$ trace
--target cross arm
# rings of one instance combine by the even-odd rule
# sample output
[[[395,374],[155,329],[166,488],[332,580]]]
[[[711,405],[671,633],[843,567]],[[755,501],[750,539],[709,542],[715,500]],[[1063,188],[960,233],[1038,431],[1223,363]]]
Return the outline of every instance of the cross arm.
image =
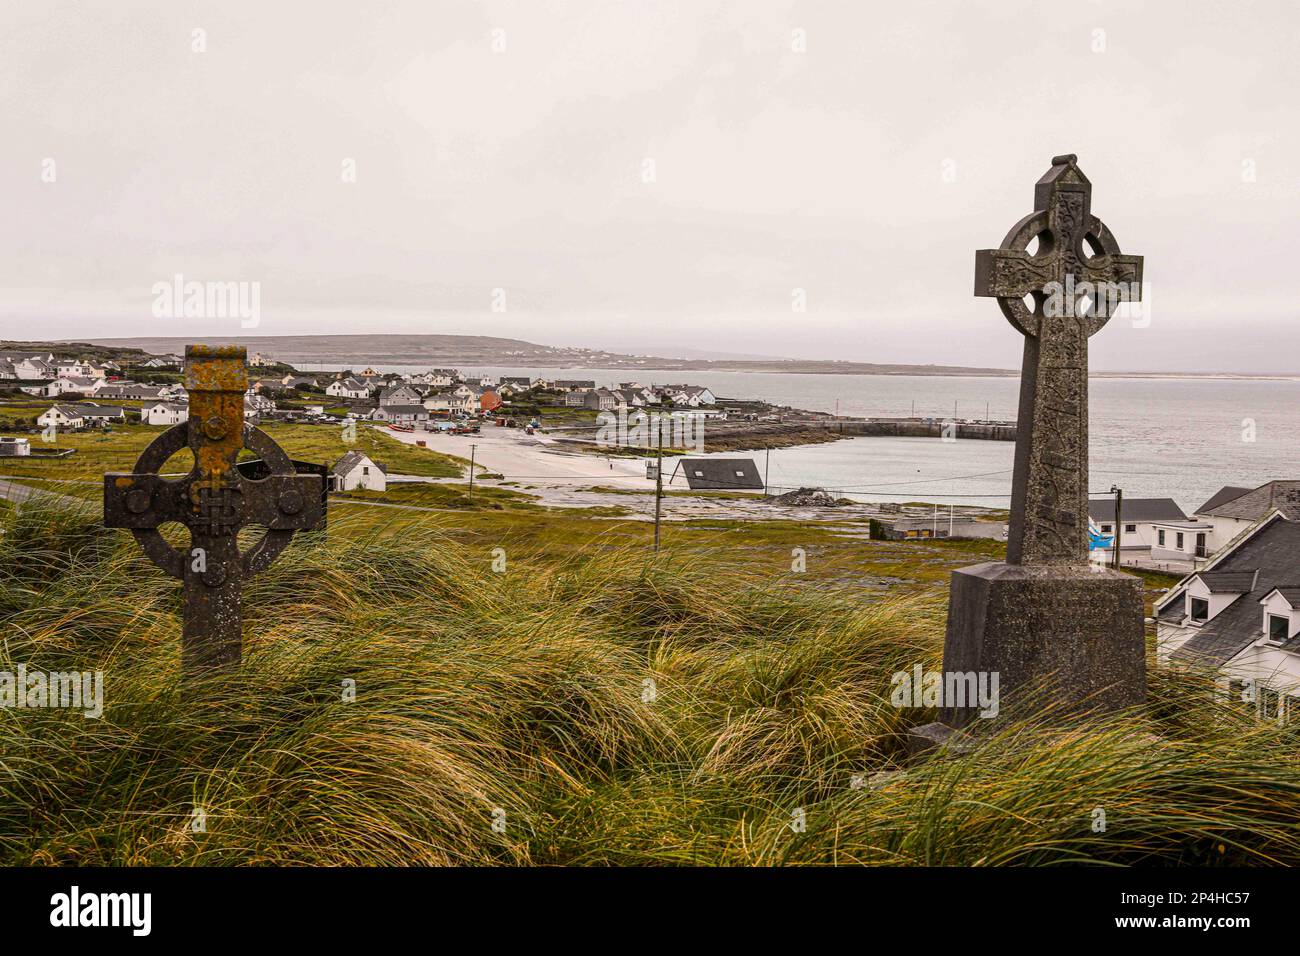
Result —
[[[191,509],[188,497],[189,482],[184,480],[168,480],[155,473],[130,474],[110,473],[104,476],[104,525],[111,528],[150,529],[168,521],[184,522]]]
[[[243,492],[245,522],[264,526],[273,530],[310,530],[320,527],[324,522],[323,479],[318,475],[272,475],[262,479],[245,479],[239,484]]]
[[[168,480],[156,474],[105,474],[104,521],[106,527],[137,529],[155,529],[165,522],[173,521],[190,526],[198,520],[199,513],[191,495],[196,485],[192,479]],[[238,515],[231,515],[237,525],[256,524],[275,530],[310,530],[320,526],[325,518],[320,475],[295,475],[271,475],[263,479],[242,479],[237,486]]]
[[[1083,275],[1080,279],[1095,283],[1111,283],[1130,286],[1132,296],[1126,296],[1126,300],[1130,298],[1135,301],[1140,299],[1143,270],[1143,257],[1135,255],[1114,254],[1096,257],[1083,263]]]
[[[1027,252],[1002,249],[983,249],[976,252],[975,296],[1022,298],[1027,294],[1044,290],[1045,285],[1056,277],[1056,267],[1052,261],[1037,261]]]

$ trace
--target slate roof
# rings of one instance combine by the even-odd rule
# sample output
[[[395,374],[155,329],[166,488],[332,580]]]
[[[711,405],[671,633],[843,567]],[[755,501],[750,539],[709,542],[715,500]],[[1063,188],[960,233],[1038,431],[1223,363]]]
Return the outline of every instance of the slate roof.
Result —
[[[1276,587],[1293,587],[1300,578],[1300,523],[1279,517],[1266,524],[1217,562],[1213,570],[1199,575],[1227,572],[1258,571],[1252,590],[1236,599],[1211,619],[1196,629],[1196,633],[1173,653],[1172,660],[1222,666],[1263,635],[1261,614],[1258,602]]]
[[[1231,486],[1224,486],[1193,512],[1197,514],[1201,514],[1242,496],[1253,489],[1245,487]]]
[[[1300,586],[1280,586],[1273,589],[1278,593],[1294,608],[1300,608]],[[1268,597],[1268,593],[1264,597]],[[1273,593],[1270,590],[1269,594]]]
[[[382,473],[386,474],[386,469],[383,464],[375,461],[360,451],[350,450],[343,455],[330,469],[333,474],[339,476],[345,476],[364,461],[370,461]]]
[[[1168,521],[1187,521],[1188,518],[1172,498],[1125,498],[1122,505],[1122,516],[1125,523]],[[1090,518],[1097,522],[1115,522],[1115,500],[1111,498],[1091,499],[1088,506]]]
[[[686,477],[688,485],[692,490],[715,489],[761,489],[765,486],[753,459],[727,458],[693,459],[688,458],[680,461],[678,467]]]
[[[1243,594],[1250,593],[1254,588],[1258,575],[1258,569],[1244,570],[1225,570],[1217,569],[1210,571],[1202,571],[1197,575],[1212,594]]]
[[[1203,510],[1206,515],[1248,520],[1259,520],[1275,509],[1281,511],[1288,519],[1300,518],[1300,480],[1281,480],[1270,482],[1216,506]]]

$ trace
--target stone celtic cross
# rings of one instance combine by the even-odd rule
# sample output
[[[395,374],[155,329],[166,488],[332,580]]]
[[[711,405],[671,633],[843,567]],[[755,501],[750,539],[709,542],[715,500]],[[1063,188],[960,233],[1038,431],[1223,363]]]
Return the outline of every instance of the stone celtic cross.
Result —
[[[246,349],[190,345],[186,350],[185,384],[190,396],[189,420],[165,430],[140,454],[134,473],[104,475],[104,525],[130,529],[147,556],[167,573],[183,580],[182,666],[187,675],[207,667],[239,662],[242,639],[241,584],[243,578],[268,567],[289,542],[295,531],[317,529],[325,524],[322,477],[296,473],[288,456],[267,434],[244,421],[244,396],[247,386]],[[194,454],[194,466],[188,474],[172,480],[159,473],[166,460],[187,446]],[[175,521],[190,529],[190,550],[181,552],[164,539],[158,526]],[[248,478],[236,466],[239,454],[246,447],[260,457],[269,473],[262,479]],[[238,540],[240,529],[253,524],[267,529],[256,543],[241,553]]]
[[[1108,228],[1091,211],[1091,185],[1072,154],[1054,157],[1051,168],[1035,185],[1034,211],[1014,225],[998,249],[979,250],[976,255],[975,295],[996,297],[1005,317],[1025,335],[1007,558],[1009,564],[1044,565],[1084,564],[1087,560],[1088,478],[1088,337],[1105,325],[1115,304],[1140,299],[1143,257],[1123,254]]]

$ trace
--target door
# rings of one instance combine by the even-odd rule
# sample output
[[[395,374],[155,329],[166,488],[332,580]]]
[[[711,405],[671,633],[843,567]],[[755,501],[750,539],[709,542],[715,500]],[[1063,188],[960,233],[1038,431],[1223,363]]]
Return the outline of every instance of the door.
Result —
[[[1202,532],[1196,534],[1195,551],[1195,556],[1199,558],[1206,558],[1206,533]]]

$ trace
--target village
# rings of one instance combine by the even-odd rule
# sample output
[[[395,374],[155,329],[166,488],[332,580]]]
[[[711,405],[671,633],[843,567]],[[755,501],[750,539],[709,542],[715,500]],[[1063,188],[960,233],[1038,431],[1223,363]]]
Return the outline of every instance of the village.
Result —
[[[627,383],[600,389],[594,380],[475,375],[444,367],[403,374],[364,369],[305,374],[256,352],[250,358],[244,413],[248,423],[372,428],[399,444],[463,457],[468,435],[478,456],[466,469],[482,486],[513,486],[512,476],[528,474],[530,493],[547,506],[615,510],[634,518],[766,520],[780,516],[862,522],[867,536],[882,540],[1007,539],[1005,517],[981,508],[946,509],[854,502],[808,488],[772,499],[753,458],[686,457],[670,477],[670,499],[655,495],[655,469],[647,448],[611,449],[592,442],[596,416],[613,413],[633,422],[655,413],[694,424],[775,417],[759,403],[721,399],[704,385]],[[1171,498],[1095,498],[1089,501],[1089,559],[1093,566],[1139,569],[1165,585],[1152,598],[1159,661],[1210,659],[1229,682],[1258,681],[1258,711],[1280,719],[1300,707],[1300,550],[1285,539],[1300,513],[1300,480],[1279,479],[1255,488],[1228,484],[1189,514]],[[190,400],[181,375],[184,358],[176,355],[133,356],[131,361],[55,352],[0,351],[0,423],[10,426],[0,437],[0,458],[61,458],[74,452],[58,444],[59,433],[102,432],[130,423],[162,429],[188,421]],[[376,452],[349,448],[327,465],[330,493],[385,493],[393,483],[460,481],[396,474]]]

